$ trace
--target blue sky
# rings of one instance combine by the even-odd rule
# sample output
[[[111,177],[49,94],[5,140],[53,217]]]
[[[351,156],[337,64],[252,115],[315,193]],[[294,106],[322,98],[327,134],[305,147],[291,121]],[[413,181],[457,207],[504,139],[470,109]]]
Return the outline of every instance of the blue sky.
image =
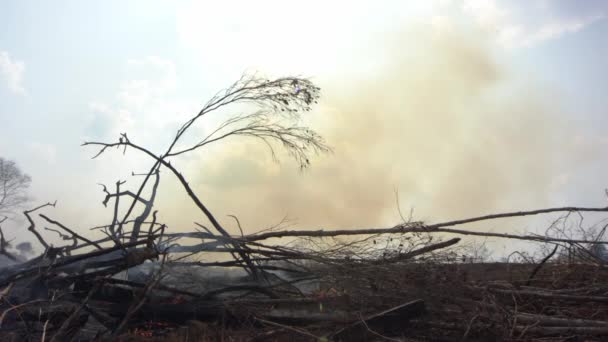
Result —
[[[242,215],[254,228],[289,214],[303,225],[389,224],[396,220],[392,189],[398,187],[407,205],[419,207],[422,215],[429,218],[456,198],[470,198],[469,205],[456,205],[439,215],[446,218],[503,209],[568,204],[603,205],[607,159],[603,150],[608,146],[606,97],[608,75],[608,4],[603,1],[502,1],[480,0],[427,1],[263,2],[232,1],[219,3],[152,1],[3,1],[0,10],[0,156],[15,160],[33,179],[31,193],[37,202],[60,200],[56,215],[79,226],[81,212],[89,212],[83,226],[105,218],[97,184],[127,178],[131,171],[144,169],[149,161],[134,155],[128,161],[118,153],[101,160],[89,160],[94,151],[78,146],[86,139],[114,140],[124,131],[155,150],[163,147],[178,124],[194,112],[211,94],[232,82],[245,71],[257,70],[271,76],[300,75],[311,77],[323,87],[325,100],[310,119],[311,126],[327,133],[329,143],[337,146],[334,156],[320,157],[317,170],[299,177],[288,160],[277,166],[263,157],[247,160],[247,148],[237,144],[179,161],[201,191],[217,199],[211,206],[226,214],[249,205],[245,200],[256,194],[271,200],[253,209],[242,209]],[[191,209],[175,213],[183,198],[167,179],[167,218],[180,227],[194,221]],[[373,138],[364,148],[352,142],[366,132],[366,127],[384,130],[386,138]],[[417,139],[401,141],[404,151],[396,151],[401,135],[392,130],[403,123]],[[308,192],[310,184],[323,184],[334,193]],[[416,145],[439,131],[444,142]],[[454,181],[473,172],[476,180],[454,187]],[[477,182],[502,194],[470,189]],[[216,184],[246,184],[226,192]],[[302,189],[300,198],[281,189],[286,187]],[[194,130],[194,134],[211,128],[217,118]],[[364,164],[349,157],[352,150],[360,151]],[[342,118],[372,121],[347,125]],[[227,167],[205,164],[213,157]],[[311,218],[306,210],[321,212],[320,219]],[[414,160],[415,168],[407,167],[401,159]],[[366,221],[361,213],[365,211],[376,213]],[[357,115],[363,108],[373,115]],[[451,118],[460,118],[450,130]],[[392,88],[378,92],[386,83]],[[340,216],[356,217],[351,222]],[[449,127],[436,130],[433,125]]]

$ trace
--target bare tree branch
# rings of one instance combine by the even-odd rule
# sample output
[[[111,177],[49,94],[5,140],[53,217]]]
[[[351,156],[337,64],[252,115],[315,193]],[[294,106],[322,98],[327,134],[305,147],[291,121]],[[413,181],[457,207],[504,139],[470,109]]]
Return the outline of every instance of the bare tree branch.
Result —
[[[133,227],[130,239],[131,243],[132,242],[138,239],[142,225],[145,221],[151,212],[156,198],[157,190],[160,180],[160,171],[157,169],[154,173],[155,177],[155,181],[152,187],[152,192],[149,200],[145,202],[145,207],[143,211],[140,215],[136,217]],[[156,219],[154,216],[154,222]]]
[[[48,250],[49,246],[48,244],[43,238],[40,234],[35,228],[35,224],[33,220],[30,216],[31,213],[43,208],[49,206],[55,207],[56,203],[56,202],[52,203],[48,203],[44,204],[37,207],[33,209],[24,211],[23,213],[26,217],[30,224],[28,228],[29,231],[36,236],[37,239],[40,243],[45,249],[46,250]]]
[[[100,245],[95,242],[88,239],[68,228],[61,223],[57,221],[53,220],[49,218],[43,214],[39,214],[39,216],[46,220],[48,222],[57,226],[66,231],[74,237],[87,243],[94,246],[98,249],[100,250],[102,249]]]

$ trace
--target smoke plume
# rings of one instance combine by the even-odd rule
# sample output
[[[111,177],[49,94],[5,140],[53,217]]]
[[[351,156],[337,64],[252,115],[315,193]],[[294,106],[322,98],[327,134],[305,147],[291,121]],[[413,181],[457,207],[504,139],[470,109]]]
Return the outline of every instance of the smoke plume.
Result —
[[[224,215],[237,214],[247,232],[257,231],[278,222],[285,215],[300,228],[337,228],[370,227],[394,224],[400,221],[394,192],[397,188],[404,216],[415,206],[414,219],[440,220],[546,204],[555,170],[561,125],[546,102],[533,87],[525,84],[525,79],[509,70],[482,38],[470,32],[424,32],[412,30],[376,43],[370,58],[377,58],[374,70],[338,70],[331,79],[319,80],[322,91],[322,103],[308,120],[311,127],[319,131],[333,148],[333,153],[316,157],[310,170],[301,173],[285,155],[279,164],[273,162],[266,149],[255,141],[235,140],[208,151],[205,159],[181,161],[194,188],[223,221],[233,223]],[[185,196],[172,194],[170,217],[187,225],[199,217]]]

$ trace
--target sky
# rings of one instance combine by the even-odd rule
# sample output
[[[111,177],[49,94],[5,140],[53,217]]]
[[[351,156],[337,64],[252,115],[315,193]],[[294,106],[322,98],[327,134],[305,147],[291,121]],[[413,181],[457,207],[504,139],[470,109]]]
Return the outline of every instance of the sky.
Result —
[[[197,112],[210,96],[234,82],[244,73],[258,72],[269,77],[300,76],[309,78],[322,88],[320,104],[303,120],[324,136],[334,152],[313,158],[311,169],[303,172],[285,155],[277,164],[257,142],[239,138],[174,160],[199,195],[224,223],[233,224],[227,215],[238,215],[248,233],[261,230],[287,217],[292,228],[344,228],[392,226],[400,220],[394,192],[404,213],[414,207],[416,220],[435,221],[504,211],[568,205],[605,206],[605,180],[608,114],[605,97],[608,79],[608,4],[604,1],[545,0],[525,1],[474,0],[253,2],[249,1],[7,1],[0,2],[0,156],[13,160],[32,177],[31,204],[59,201],[48,215],[79,231],[108,222],[112,213],[103,207],[100,183],[110,185],[120,179],[135,188],[139,179],[130,175],[150,168],[151,161],[134,152],[111,151],[92,161],[96,149],[80,146],[83,141],[117,141],[119,132],[159,153],[166,148],[180,124]],[[163,173],[158,205],[161,218],[175,231],[192,230],[192,222],[204,220],[169,173]],[[191,129],[191,139],[213,129],[224,117],[218,114]],[[26,240],[23,219],[14,218],[9,235]],[[484,228],[510,232],[514,227],[492,226]]]

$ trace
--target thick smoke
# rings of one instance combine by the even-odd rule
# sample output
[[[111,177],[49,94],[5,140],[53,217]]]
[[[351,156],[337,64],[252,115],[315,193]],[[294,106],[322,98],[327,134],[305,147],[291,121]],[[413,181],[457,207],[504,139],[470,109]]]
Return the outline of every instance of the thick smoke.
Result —
[[[265,147],[248,140],[235,140],[209,151],[203,161],[191,160],[181,164],[194,187],[223,221],[229,223],[224,215],[237,214],[247,231],[252,232],[270,226],[286,215],[300,228],[324,226],[334,228],[371,227],[392,224],[399,222],[394,190],[398,188],[402,210],[408,215],[410,207],[416,207],[415,218],[437,220],[546,205],[553,178],[559,173],[554,169],[562,128],[546,103],[524,79],[503,66],[482,39],[471,33],[427,33],[410,31],[369,47],[378,51],[370,55],[378,59],[373,70],[343,70],[343,76],[321,81],[323,102],[308,123],[324,135],[335,152],[315,158],[311,169],[302,173],[285,155],[278,166],[269,156]],[[183,196],[174,194],[169,216],[188,226],[198,215]]]

